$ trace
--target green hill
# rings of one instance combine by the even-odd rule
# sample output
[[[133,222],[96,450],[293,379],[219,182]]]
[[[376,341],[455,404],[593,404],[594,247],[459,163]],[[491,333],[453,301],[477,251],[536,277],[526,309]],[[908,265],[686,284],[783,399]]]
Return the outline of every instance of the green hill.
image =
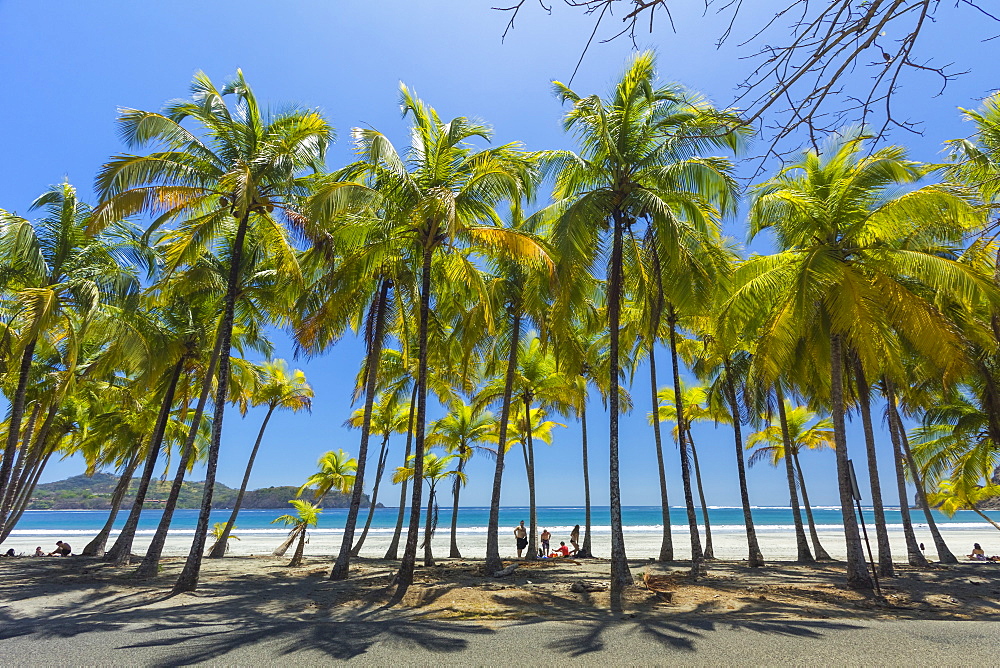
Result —
[[[86,509],[103,510],[110,509],[112,495],[119,479],[116,475],[99,472],[91,476],[80,475],[62,480],[38,485],[28,508],[33,510],[56,509]],[[277,509],[285,508],[289,499],[295,498],[298,488],[293,486],[279,486],[247,491],[242,507],[254,509],[268,508]],[[204,490],[204,482],[184,482],[178,501],[178,508],[199,508]],[[144,507],[153,508],[161,506],[169,495],[171,481],[153,480],[147,493]],[[213,494],[213,508],[231,508],[238,491],[221,483],[216,483]],[[349,494],[330,493],[324,499],[322,505],[327,508],[347,507],[350,501]],[[133,479],[123,507],[127,509],[131,504],[138,482]],[[368,495],[362,497],[362,507],[369,507]]]

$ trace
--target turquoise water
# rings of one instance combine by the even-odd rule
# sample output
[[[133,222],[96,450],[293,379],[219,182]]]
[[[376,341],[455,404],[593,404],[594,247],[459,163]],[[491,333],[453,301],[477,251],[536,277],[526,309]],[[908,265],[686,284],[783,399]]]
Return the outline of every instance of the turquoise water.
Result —
[[[11,535],[92,535],[102,527],[107,518],[107,511],[79,510],[26,511]],[[538,507],[538,530],[547,528],[558,536],[568,533],[575,524],[584,524],[584,508],[575,506],[561,507]],[[241,510],[237,523],[240,534],[285,533],[287,528],[269,523],[276,517],[287,512],[287,509]],[[629,533],[661,532],[661,517],[659,506],[629,506],[622,509],[625,531]],[[763,507],[752,510],[757,532],[785,532],[793,525],[790,508]],[[708,510],[714,531],[720,533],[743,532],[743,516],[741,508],[713,507]],[[460,533],[485,534],[490,508],[482,507],[460,508],[458,527]],[[961,511],[951,518],[934,511],[935,520],[952,528],[981,528],[986,524],[971,511]],[[344,525],[347,509],[326,509],[320,516],[316,533],[339,533]],[[380,508],[375,511],[371,532],[375,534],[391,533],[394,529],[398,512],[397,508]],[[175,511],[171,532],[192,533],[197,523],[197,509]],[[841,526],[841,512],[837,507],[818,507],[813,510],[816,523],[834,528]],[[501,528],[513,528],[521,519],[528,521],[528,509],[524,507],[503,507],[500,511]],[[608,506],[593,506],[592,511],[592,528],[595,533],[609,533],[610,514]],[[141,516],[138,534],[152,534],[163,511],[149,508]],[[684,508],[672,508],[671,523],[675,530],[686,529]],[[451,509],[441,507],[438,520],[439,530],[448,530],[451,522]],[[886,509],[886,521],[891,528],[901,524],[899,509]],[[212,513],[211,522],[227,521],[230,510],[219,510]],[[875,520],[869,508],[865,509],[865,520],[870,528]],[[127,513],[121,512],[115,526],[119,529],[124,523]],[[922,513],[912,511],[913,521],[919,525],[923,518]],[[361,526],[368,514],[364,508],[358,522]]]

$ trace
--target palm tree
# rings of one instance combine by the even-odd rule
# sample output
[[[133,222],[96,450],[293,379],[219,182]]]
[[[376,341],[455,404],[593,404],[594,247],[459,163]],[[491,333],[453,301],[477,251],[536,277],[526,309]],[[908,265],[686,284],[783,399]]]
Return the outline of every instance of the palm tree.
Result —
[[[561,83],[553,84],[559,97],[573,105],[564,118],[564,127],[577,133],[583,149],[580,156],[566,152],[548,154],[557,169],[554,212],[559,214],[551,235],[562,274],[574,266],[592,266],[607,258],[607,303],[609,342],[610,415],[609,460],[611,518],[612,608],[620,610],[622,589],[633,581],[627,563],[622,528],[618,449],[619,394],[616,380],[620,367],[619,336],[623,290],[623,241],[632,226],[642,220],[657,229],[663,246],[684,236],[682,229],[706,230],[713,226],[705,212],[713,200],[724,203],[730,187],[722,161],[694,157],[699,150],[736,143],[737,135],[727,130],[735,119],[717,111],[699,97],[673,85],[656,85],[654,54],[647,52],[636,55],[608,98],[580,95]],[[664,260],[678,256],[678,244]],[[693,556],[700,559],[700,547]]]
[[[193,259],[205,245],[213,244],[228,221],[237,221],[232,242],[219,332],[220,360],[203,500],[192,546],[174,591],[178,592],[195,590],[207,535],[229,382],[230,353],[236,305],[241,291],[245,244],[251,226],[266,235],[273,250],[288,244],[280,221],[299,220],[291,200],[305,193],[308,183],[299,174],[306,169],[320,170],[333,130],[318,113],[293,108],[271,118],[265,117],[241,71],[220,91],[203,72],[196,74],[191,88],[192,98],[168,104],[163,113],[126,109],[119,117],[120,133],[130,147],[156,146],[163,149],[144,156],[116,155],[102,169],[96,181],[101,201],[91,227],[99,230],[108,221],[138,214],[155,215],[154,229],[175,220],[182,221],[176,235],[188,242],[176,245],[167,260],[168,272]],[[286,253],[285,273],[295,276],[294,255]],[[198,123],[200,135],[182,125],[189,118]],[[236,96],[235,108],[230,109],[225,100],[228,95]]]
[[[318,522],[318,516],[322,511],[322,507],[301,499],[293,499],[288,501],[296,508],[296,515],[285,514],[274,519],[271,523],[281,523],[293,527],[289,535],[286,545],[298,537],[298,543],[292,559],[289,563],[288,567],[299,567],[302,563],[305,542],[308,528],[316,526]]]
[[[750,236],[773,227],[780,251],[774,255],[754,258],[741,265],[723,319],[749,332],[758,341],[754,361],[761,377],[771,381],[800,359],[825,360],[830,364],[830,385],[820,399],[831,406],[836,444],[837,471],[848,556],[848,586],[871,588],[852,504],[845,425],[844,359],[858,359],[869,376],[899,363],[897,337],[920,356],[942,367],[963,358],[962,341],[923,289],[967,303],[996,302],[996,292],[986,279],[953,259],[965,232],[981,222],[974,207],[949,187],[925,186],[894,196],[900,187],[915,183],[929,170],[907,159],[901,147],[886,147],[867,154],[862,131],[846,129],[821,151],[809,150],[772,180],[756,187],[750,215]]]
[[[240,538],[230,532],[238,527],[228,525],[228,523],[220,522],[215,522],[211,530],[211,534],[215,542],[210,551],[215,552],[219,547],[221,542],[223,552],[229,552],[229,541],[234,540],[239,541]]]
[[[314,392],[306,380],[304,372],[297,369],[290,373],[284,360],[278,359],[261,364],[259,384],[253,390],[251,404],[255,406],[267,406],[267,411],[262,422],[253,448],[250,455],[240,489],[234,502],[230,517],[221,536],[217,538],[216,544],[209,554],[209,558],[221,558],[225,555],[229,533],[234,526],[246,491],[253,465],[269,421],[274,411],[280,408],[297,412],[303,410],[310,410]]]
[[[457,472],[464,474],[465,466],[478,449],[495,457],[495,451],[479,445],[487,440],[495,426],[495,419],[489,411],[478,411],[472,406],[460,400],[450,405],[448,414],[432,423],[431,431],[426,440],[429,447],[441,446],[447,454],[457,455],[458,459]],[[461,477],[455,476],[453,487],[453,505],[451,521],[450,558],[462,558],[457,542],[457,533],[460,491],[462,486]]]
[[[751,467],[760,462],[766,460],[775,468],[784,460],[794,466],[795,481],[802,493],[802,498],[816,559],[827,560],[832,559],[820,543],[809,500],[799,456],[804,448],[815,450],[835,447],[833,427],[832,421],[828,418],[817,419],[817,415],[804,406],[794,406],[786,400],[784,404],[785,427],[771,425],[763,430],[753,433],[747,438],[746,448],[755,450],[748,461]],[[787,432],[787,447],[785,436]]]
[[[429,489],[426,513],[424,540],[424,567],[431,567],[435,565],[432,552],[432,538],[437,522],[436,485],[441,481],[450,477],[456,480],[458,484],[464,485],[467,480],[465,473],[457,470],[446,470],[452,460],[461,458],[457,455],[446,455],[440,458],[434,452],[427,452],[424,457],[424,461],[421,471],[422,479],[427,482]],[[415,462],[411,459],[407,466],[398,468],[393,477],[394,483],[415,479],[416,469]]]
[[[358,462],[342,449],[335,451],[330,451],[324,454],[318,461],[319,471],[308,478],[298,491],[298,497],[308,488],[312,488],[314,499],[319,504],[324,497],[332,491],[344,493],[351,489],[354,483]]]

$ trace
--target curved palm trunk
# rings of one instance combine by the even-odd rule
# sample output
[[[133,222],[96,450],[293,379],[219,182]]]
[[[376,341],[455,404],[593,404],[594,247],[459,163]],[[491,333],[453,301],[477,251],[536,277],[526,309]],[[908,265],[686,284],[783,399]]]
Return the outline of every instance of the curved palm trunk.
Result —
[[[303,559],[305,542],[307,534],[307,530],[303,527],[299,534],[299,539],[292,560],[289,562],[288,567],[297,567],[301,566]]]
[[[408,486],[408,481],[404,480],[401,484],[400,497],[397,520],[393,536],[387,549],[384,559],[393,560],[397,559],[398,547],[407,507],[406,502]],[[413,435],[413,424],[415,416],[416,396],[416,384],[411,395],[406,442],[404,455],[403,466],[407,465],[411,454]]]
[[[957,559],[948,547],[939,531],[926,499],[926,494],[922,479],[914,461],[902,421],[894,402],[890,406],[890,419],[894,420],[906,462],[909,468],[917,493],[917,501],[924,515],[941,563],[958,563]]]
[[[423,251],[420,298],[420,316],[418,340],[417,408],[415,429],[413,478],[415,482],[412,493],[410,521],[401,564],[395,578],[396,590],[392,599],[397,600],[402,598],[413,579],[419,530],[419,510],[422,505],[422,486],[419,482],[423,477],[423,460],[425,452],[428,355],[427,347],[431,289],[431,269],[434,240],[428,239]]]
[[[0,523],[0,544],[7,539],[17,524],[30,502],[31,497],[42,471],[52,453],[48,443],[50,431],[60,405],[58,398],[50,405],[42,425],[34,439],[29,441],[31,435],[27,434],[22,438],[21,452],[18,457],[21,470],[16,481],[12,478],[8,490],[7,509],[4,522]]]
[[[814,563],[814,558],[810,552],[803,525],[793,464],[790,454],[793,449],[788,427],[783,393],[778,385],[775,389],[782,438],[785,455],[784,460],[786,475],[786,480],[789,488],[790,502],[795,530],[797,553],[797,563]]]
[[[487,537],[486,560],[486,572],[493,572],[503,568],[499,553],[499,514],[502,480],[506,450],[508,426],[514,376],[516,372],[518,347],[520,338],[521,316],[519,301],[513,305],[513,318],[511,340],[499,423],[498,444],[493,483]]]
[[[218,383],[215,399],[211,439],[208,452],[204,490],[195,533],[189,553],[181,573],[172,590],[174,594],[195,590],[198,584],[200,569],[208,533],[226,403],[230,378],[231,348],[236,298],[239,292],[242,255],[249,219],[249,211],[241,216],[233,245],[222,319],[218,337],[221,342]]]
[[[16,460],[11,471],[6,493],[0,506],[0,517],[7,517],[22,486],[22,480],[26,463],[28,459],[37,420],[42,409],[42,401],[35,401],[31,414],[24,428],[20,440],[20,447],[17,453]],[[50,410],[48,414],[54,417],[56,411]]]
[[[687,441],[691,449],[691,453],[694,466],[695,478],[702,512],[706,535],[705,541],[704,556],[705,559],[714,559],[714,553],[709,515],[709,511],[704,494],[697,450],[689,427],[687,430]]]
[[[168,533],[191,458],[194,456],[196,439],[213,382],[220,351],[220,342],[217,340],[205,372],[200,395],[191,423],[166,503],[155,533],[144,557],[135,574],[137,578],[147,578],[156,576],[159,571],[159,563]]]
[[[582,455],[583,476],[585,500],[585,532],[581,549],[576,556],[582,558],[587,558],[592,557],[591,520],[591,505],[589,471],[588,442],[586,414],[586,397],[584,397],[584,403],[581,409]]]
[[[870,389],[859,359],[855,359],[854,363],[859,402],[865,440],[867,460],[878,550],[879,575],[886,577],[891,577],[895,575],[884,510],[877,463],[875,439],[871,415],[871,404]]]
[[[649,349],[650,381],[651,385],[653,426],[654,440],[660,489],[661,503],[661,521],[663,526],[661,544],[658,561],[667,562],[674,560],[671,528],[671,524],[667,484],[662,444],[662,439],[659,415],[659,401],[657,393],[657,381],[655,357],[655,344],[651,341]]]
[[[107,541],[128,490],[134,473],[142,459],[137,456],[130,460],[122,474],[111,497],[111,508],[107,521],[95,538],[88,543],[82,552],[82,556],[89,556],[104,557]]]
[[[15,500],[10,517],[3,534],[0,534],[0,543],[7,539],[28,506],[44,469],[49,460],[54,452],[54,449],[49,449],[40,459],[37,464],[33,464],[29,474],[24,479],[28,481],[23,485],[20,493]]]
[[[363,530],[357,542],[351,550],[351,557],[358,557],[368,534],[374,514],[376,509],[381,480],[383,476],[387,460],[389,434],[385,434],[381,448],[372,495],[369,501],[369,510]]]
[[[451,521],[450,546],[449,558],[461,558],[461,554],[457,542],[457,532],[460,490],[461,488],[460,476],[456,476],[453,487],[453,505]],[[463,472],[466,461],[464,457],[460,457],[457,469],[460,475]]]
[[[529,496],[529,512],[528,553],[527,557],[530,561],[538,557],[537,527],[537,514],[534,461],[532,430],[530,411],[530,400],[526,395],[524,401],[526,413],[526,437],[523,446],[525,450],[525,459]]]
[[[283,543],[278,546],[272,553],[272,556],[279,557],[283,556],[291,545],[300,535],[300,533],[304,533],[305,529],[299,526],[296,526],[291,530]]]
[[[610,421],[609,452],[609,469],[611,544],[611,579],[610,604],[612,611],[617,612],[622,610],[622,595],[626,586],[631,585],[634,581],[628,565],[624,541],[621,507],[619,460],[619,339],[623,238],[625,223],[623,213],[616,209],[613,213],[614,230],[608,287],[608,308],[610,343],[609,373],[610,377],[609,398]]]
[[[742,507],[748,544],[748,565],[752,568],[761,567],[766,565],[759,546],[755,531],[755,527],[749,500],[748,487],[745,468],[743,439],[741,429],[742,427],[735,389],[732,382],[730,364],[728,358],[724,362],[726,377],[725,392],[732,417],[738,474],[739,479]]]
[[[374,330],[373,337],[368,346],[368,354],[365,366],[366,375],[365,388],[366,400],[364,410],[356,474],[339,554],[330,572],[330,579],[339,580],[348,576],[355,529],[364,487],[367,458],[379,360],[381,356],[386,304],[391,281],[383,279],[374,306]]]
[[[20,429],[26,402],[27,387],[37,339],[32,339],[22,352],[18,374],[18,383],[11,403],[10,416],[7,422],[7,437],[3,456],[0,460],[0,499],[6,499],[15,455],[20,435]],[[10,507],[5,505],[0,510],[0,532],[4,531]]]
[[[871,589],[873,585],[866,562],[856,518],[852,506],[853,499],[849,465],[848,464],[843,387],[843,362],[842,341],[840,335],[833,333],[831,337],[831,398],[836,448],[837,475],[847,555],[847,583],[849,587],[857,589]]]
[[[160,411],[148,447],[149,448],[130,513],[122,530],[112,548],[106,553],[105,558],[118,566],[128,564],[131,558],[132,545],[148,489],[159,453],[177,386],[186,359],[182,356],[175,365],[170,381],[161,404]]]
[[[798,486],[802,493],[802,504],[805,512],[816,560],[823,560],[828,561],[832,559],[823,547],[820,542],[809,499],[802,469],[797,452],[792,457],[797,475]]]
[[[900,440],[892,414],[895,409],[895,399],[891,386],[888,382],[884,381],[885,395],[888,403],[887,414],[891,442],[893,450],[893,457],[900,511],[907,553],[908,565],[921,567],[929,564],[920,549],[913,528],[906,488]]]
[[[211,558],[223,558],[228,548],[228,542],[230,534],[234,526],[244,498],[253,466],[267,426],[277,405],[271,404],[262,423],[248,461],[239,491],[233,505],[233,509],[221,535],[207,556]]]
[[[435,566],[435,563],[432,552],[432,540],[434,527],[433,522],[433,517],[436,492],[434,483],[432,483],[429,490],[426,514],[426,519],[424,535],[424,566],[429,568]]]
[[[692,575],[696,577],[700,574],[701,564],[704,559],[698,528],[697,518],[694,505],[689,456],[685,435],[683,404],[682,392],[680,384],[679,367],[676,340],[676,320],[672,306],[668,320],[671,357],[673,378],[675,411],[677,418],[677,438],[680,451],[681,469],[686,511],[689,528],[692,560]]]

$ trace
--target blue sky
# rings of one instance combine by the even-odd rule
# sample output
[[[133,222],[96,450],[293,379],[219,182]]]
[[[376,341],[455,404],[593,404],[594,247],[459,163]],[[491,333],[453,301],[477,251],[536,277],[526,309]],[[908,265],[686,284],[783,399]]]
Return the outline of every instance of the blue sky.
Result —
[[[553,17],[531,6],[502,44],[507,15],[490,10],[491,0],[358,1],[340,0],[139,3],[114,0],[97,3],[0,1],[0,74],[6,103],[0,106],[3,154],[0,207],[26,215],[29,202],[51,185],[67,178],[92,202],[91,183],[102,160],[123,149],[114,132],[117,108],[159,109],[166,100],[185,96],[193,73],[201,69],[219,83],[241,67],[260,99],[276,107],[292,102],[324,111],[340,136],[328,159],[332,168],[350,159],[349,128],[371,125],[405,146],[406,126],[397,106],[398,83],[403,80],[445,117],[478,116],[495,126],[495,142],[520,140],[530,149],[574,147],[559,125],[562,109],[551,93],[551,79],[569,80],[591,28],[593,20],[556,2]],[[924,135],[896,134],[916,159],[939,160],[941,141],[967,134],[956,107],[973,107],[998,84],[981,55],[996,50],[980,41],[994,29],[971,12],[942,7],[939,20],[926,30],[921,54],[939,65],[955,61],[958,69],[974,68],[934,98],[939,84],[929,77],[907,79],[898,99],[909,118],[921,121]],[[274,415],[250,486],[299,485],[314,469],[316,459],[329,448],[357,452],[357,434],[339,426],[350,413],[351,384],[362,356],[358,342],[346,339],[317,360],[291,362],[305,371],[317,394],[312,415]],[[723,49],[714,48],[721,22],[700,16],[700,7],[688,14],[675,12],[676,33],[661,19],[654,34],[638,33],[638,48],[656,48],[662,78],[680,81],[726,106],[747,68],[735,39]],[[636,409],[621,422],[623,503],[634,506],[659,503],[652,440],[645,416],[650,408],[647,372],[640,369],[633,392]],[[571,422],[536,454],[540,505],[582,503],[578,427]],[[732,436],[728,428],[696,427],[709,505],[738,505]],[[631,42],[623,39],[593,45],[572,85],[578,92],[605,93],[633,49]],[[262,415],[253,410],[244,420],[234,411],[227,416],[219,474],[221,482],[237,486]],[[591,456],[594,503],[607,503],[607,420],[596,401],[591,409]],[[836,503],[832,453],[809,453],[803,461],[813,503]],[[762,466],[750,471],[751,500],[758,505],[788,505],[783,473]],[[492,464],[484,460],[471,463],[464,505],[488,504]],[[505,475],[504,505],[523,505],[528,500],[517,453]],[[81,461],[50,462],[43,482],[82,473]],[[672,503],[682,501],[675,447],[667,446]],[[773,0],[757,0],[736,32],[767,16]],[[859,429],[852,427],[849,448],[864,480],[864,456]],[[881,463],[884,490],[893,490],[891,458]],[[286,335],[275,334],[279,356],[292,357]],[[733,219],[726,229],[742,240],[742,223]],[[391,462],[402,458],[402,441],[396,440]],[[742,173],[749,177],[756,165],[746,164]],[[395,491],[385,493],[386,503],[398,497]]]

